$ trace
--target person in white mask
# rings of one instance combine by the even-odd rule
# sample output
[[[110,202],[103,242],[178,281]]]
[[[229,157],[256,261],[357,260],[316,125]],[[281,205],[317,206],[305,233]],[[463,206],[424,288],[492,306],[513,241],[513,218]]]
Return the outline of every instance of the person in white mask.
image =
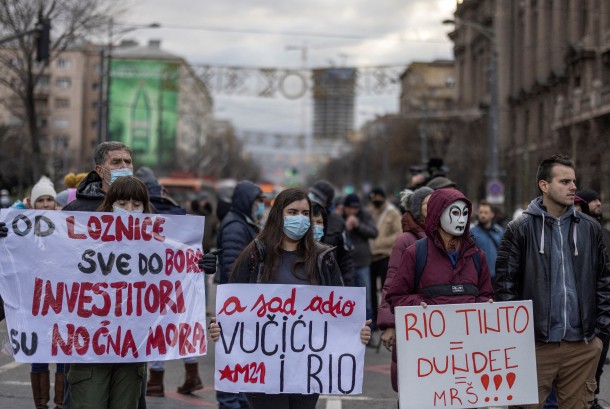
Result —
[[[111,185],[120,177],[129,176],[133,176],[133,169],[132,152],[130,148],[122,143],[113,141],[111,142],[103,142],[96,147],[94,154],[94,159],[95,167],[81,182],[77,188],[76,195],[76,199],[63,208],[63,210],[72,211],[96,211],[102,202]]]
[[[314,228],[312,228],[312,204],[305,190],[294,188],[290,188],[281,192],[275,199],[264,228],[257,236],[243,251],[237,259],[229,281],[233,283],[257,283],[305,285],[343,286],[341,273],[331,248],[314,240]],[[286,409],[315,409],[319,394],[279,394],[245,393],[251,409],[281,408]],[[220,328],[213,317],[209,333],[215,343],[220,337]],[[370,339],[371,329],[365,325],[360,332],[360,340],[366,344]],[[249,264],[251,258],[256,261],[253,269]]]

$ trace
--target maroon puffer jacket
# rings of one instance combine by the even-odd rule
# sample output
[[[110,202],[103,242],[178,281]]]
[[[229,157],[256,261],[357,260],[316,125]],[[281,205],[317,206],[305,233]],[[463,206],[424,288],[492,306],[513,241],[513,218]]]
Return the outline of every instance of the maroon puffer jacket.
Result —
[[[444,209],[457,200],[464,200],[468,205],[470,215],[472,206],[470,202],[462,193],[455,189],[441,189],[434,192],[431,196],[428,203],[428,212],[426,220],[426,232],[428,239],[427,260],[420,279],[419,289],[413,290],[415,269],[416,246],[411,246],[404,251],[399,267],[387,290],[386,301],[390,304],[392,311],[398,306],[417,306],[423,301],[430,305],[439,304],[451,304],[481,302],[486,302],[493,297],[493,291],[491,283],[489,269],[484,254],[476,245],[474,241],[470,236],[468,222],[462,238],[459,257],[455,268],[443,246],[438,230],[440,225],[440,217]],[[480,295],[476,296],[466,294],[462,295],[431,297],[424,296],[422,289],[431,286],[445,284],[474,284],[478,289]],[[473,255],[478,252],[480,256],[481,266],[480,276],[472,259]],[[396,355],[394,349],[392,360],[396,363]]]

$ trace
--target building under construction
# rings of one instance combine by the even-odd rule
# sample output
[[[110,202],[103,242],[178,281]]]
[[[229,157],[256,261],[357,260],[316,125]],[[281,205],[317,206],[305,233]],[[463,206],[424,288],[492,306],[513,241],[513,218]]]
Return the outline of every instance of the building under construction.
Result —
[[[314,87],[313,88],[314,108],[313,131],[314,140],[344,140],[353,132],[354,124],[355,91],[356,79],[356,68],[331,68],[329,69],[317,69],[313,70]]]

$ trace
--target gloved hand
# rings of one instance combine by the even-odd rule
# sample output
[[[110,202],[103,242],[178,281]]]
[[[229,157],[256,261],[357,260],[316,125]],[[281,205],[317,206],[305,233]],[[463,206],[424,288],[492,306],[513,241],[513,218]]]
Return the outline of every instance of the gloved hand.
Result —
[[[198,263],[198,267],[206,274],[215,274],[216,271],[217,255],[222,252],[222,249],[217,249],[204,254]]]
[[[4,238],[7,237],[8,232],[8,228],[7,228],[5,223],[4,222],[0,222],[0,238]]]

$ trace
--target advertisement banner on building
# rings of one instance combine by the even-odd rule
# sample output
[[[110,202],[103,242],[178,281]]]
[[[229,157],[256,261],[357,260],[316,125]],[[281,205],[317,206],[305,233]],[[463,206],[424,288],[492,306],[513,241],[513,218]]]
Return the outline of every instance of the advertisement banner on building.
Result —
[[[179,63],[172,61],[113,59],[110,66],[109,121],[108,127],[110,140],[120,141],[131,147],[134,153],[136,164],[140,166],[162,166],[172,161],[176,142],[178,111]]]

